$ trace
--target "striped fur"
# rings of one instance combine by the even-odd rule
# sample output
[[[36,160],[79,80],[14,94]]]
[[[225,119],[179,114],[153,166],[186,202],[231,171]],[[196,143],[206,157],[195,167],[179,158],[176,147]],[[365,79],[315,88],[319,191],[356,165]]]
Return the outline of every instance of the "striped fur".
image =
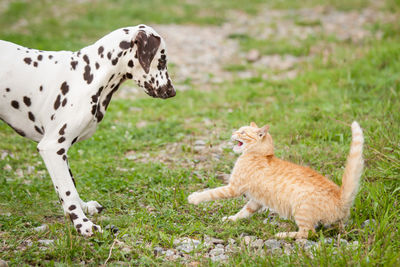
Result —
[[[259,127],[254,123],[241,128],[232,135],[232,139],[238,143],[234,148],[235,152],[241,153],[233,169],[228,185],[217,188],[191,194],[188,198],[189,203],[195,204],[220,199],[233,198],[246,194],[250,200],[237,214],[223,219],[234,220],[248,217],[264,206],[271,208],[282,216],[294,219],[299,228],[298,232],[283,232],[275,235],[280,238],[308,238],[309,231],[314,232],[314,227],[319,223],[327,224],[342,223],[350,215],[350,209],[357,192],[363,167],[362,149],[364,141],[362,131],[357,122],[352,123],[352,141],[350,151],[340,187],[314,170],[279,159],[275,157],[272,138],[268,132],[269,126]]]

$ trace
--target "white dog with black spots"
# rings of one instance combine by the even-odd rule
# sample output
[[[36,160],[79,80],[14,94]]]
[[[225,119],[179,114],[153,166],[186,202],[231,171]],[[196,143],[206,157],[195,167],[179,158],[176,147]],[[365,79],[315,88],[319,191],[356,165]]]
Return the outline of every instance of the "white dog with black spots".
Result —
[[[71,145],[92,136],[103,117],[113,94],[126,79],[133,79],[150,96],[165,99],[176,95],[167,71],[167,54],[164,40],[152,28],[145,25],[139,25],[134,27],[121,28],[110,33],[91,45],[76,52],[66,51],[41,51],[23,47],[10,42],[0,40],[0,118],[21,135],[38,142],[37,148],[45,163],[66,216],[70,218],[78,232],[85,236],[91,236],[95,230],[102,232],[100,226],[94,224],[86,217],[85,213],[92,215],[100,212],[103,208],[97,201],[84,202],[79,196],[75,186],[75,182],[67,160],[67,152]]]

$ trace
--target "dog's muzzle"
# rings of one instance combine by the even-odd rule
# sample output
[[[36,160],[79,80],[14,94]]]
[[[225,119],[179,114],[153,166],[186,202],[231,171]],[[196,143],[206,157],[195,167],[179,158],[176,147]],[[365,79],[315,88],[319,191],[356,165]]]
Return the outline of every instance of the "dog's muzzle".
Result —
[[[176,94],[176,92],[170,80],[168,80],[167,84],[164,85],[157,88],[153,87],[153,86],[146,82],[145,83],[146,93],[150,96],[157,98],[168,99],[166,98],[174,97]]]

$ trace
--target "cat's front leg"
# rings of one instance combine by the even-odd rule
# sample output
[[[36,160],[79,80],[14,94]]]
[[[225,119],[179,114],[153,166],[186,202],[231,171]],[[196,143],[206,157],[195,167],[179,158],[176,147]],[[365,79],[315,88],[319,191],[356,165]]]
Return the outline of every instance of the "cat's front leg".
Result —
[[[234,187],[230,185],[226,185],[228,186],[224,186],[213,189],[206,190],[201,192],[195,192],[189,195],[188,198],[188,202],[191,204],[197,205],[202,202],[210,201],[219,199],[232,198],[239,196],[240,194],[239,190],[238,190]]]
[[[236,214],[232,216],[227,217],[223,217],[222,220],[224,221],[228,220],[233,221],[239,220],[237,219],[247,218],[249,217],[261,208],[262,208],[263,205],[259,204],[259,203],[252,199],[250,199],[250,201]]]

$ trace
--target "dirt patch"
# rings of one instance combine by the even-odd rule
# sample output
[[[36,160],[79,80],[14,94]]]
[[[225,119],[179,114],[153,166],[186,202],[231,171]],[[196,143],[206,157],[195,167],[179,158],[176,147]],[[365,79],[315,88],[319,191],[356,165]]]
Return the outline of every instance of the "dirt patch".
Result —
[[[273,10],[265,8],[255,16],[251,16],[245,13],[236,11],[229,13],[227,22],[220,26],[170,25],[151,25],[165,38],[168,50],[171,75],[179,91],[194,88],[201,90],[213,89],[215,85],[234,78],[248,78],[260,75],[265,79],[291,79],[297,76],[301,68],[301,64],[316,55],[328,56],[332,51],[335,43],[329,43],[317,40],[323,36],[333,38],[338,42],[347,42],[359,44],[369,39],[382,39],[382,32],[371,30],[373,23],[391,23],[396,21],[396,14],[389,14],[382,11],[380,7],[375,5],[358,11],[341,11],[325,6],[320,6],[295,10]],[[303,41],[310,37],[317,39],[307,55],[300,57],[289,54],[270,54],[262,55],[258,50],[247,52],[241,50],[238,40],[229,37],[245,35],[257,40],[284,41],[296,46],[301,46]],[[119,91],[120,98],[139,92],[135,85],[127,84],[124,89]],[[242,65],[245,69],[235,72],[227,71],[225,65]]]

